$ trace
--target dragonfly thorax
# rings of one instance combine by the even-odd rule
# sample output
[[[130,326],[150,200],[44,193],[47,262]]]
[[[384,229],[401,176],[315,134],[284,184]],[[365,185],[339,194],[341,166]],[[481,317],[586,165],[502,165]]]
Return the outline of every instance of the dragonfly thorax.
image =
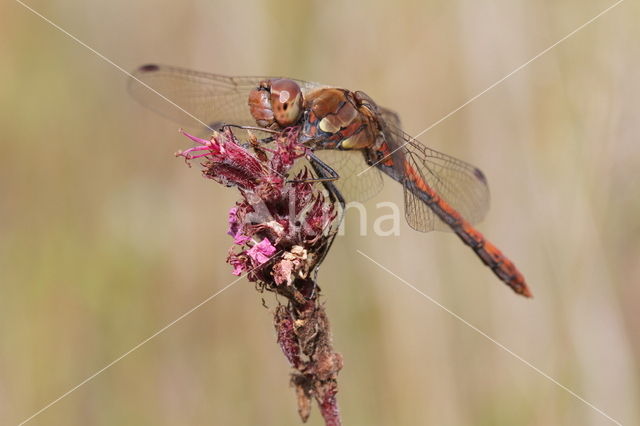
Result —
[[[340,149],[344,150],[363,149],[372,147],[375,143],[378,132],[377,123],[374,110],[367,104],[362,103],[357,92],[333,88],[322,88],[312,92],[305,98],[301,140],[306,141],[312,141],[316,149]]]

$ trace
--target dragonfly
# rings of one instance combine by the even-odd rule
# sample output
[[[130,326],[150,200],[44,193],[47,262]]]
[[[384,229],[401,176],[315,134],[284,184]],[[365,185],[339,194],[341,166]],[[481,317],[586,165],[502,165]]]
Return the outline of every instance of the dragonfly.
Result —
[[[213,130],[228,124],[271,130],[281,130],[293,126],[300,126],[299,142],[309,148],[317,162],[333,173],[335,184],[340,194],[350,200],[363,201],[376,195],[382,188],[384,174],[404,187],[405,217],[410,227],[422,232],[436,230],[453,231],[497,277],[518,294],[528,297],[532,295],[521,272],[496,246],[485,238],[474,226],[485,217],[489,207],[489,192],[487,180],[482,171],[473,165],[430,148],[403,131],[398,114],[377,104],[366,93],[300,80],[281,77],[250,77],[228,76],[165,65],[147,64],[133,72],[128,85],[131,95],[143,105],[190,128],[197,122]]]

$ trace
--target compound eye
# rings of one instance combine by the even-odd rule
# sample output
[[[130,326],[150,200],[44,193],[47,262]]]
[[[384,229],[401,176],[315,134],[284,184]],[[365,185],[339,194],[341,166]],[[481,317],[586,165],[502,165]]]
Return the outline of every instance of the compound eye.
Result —
[[[271,81],[271,93],[270,98],[274,117],[277,123],[283,128],[291,126],[297,123],[302,113],[303,105],[303,97],[301,89],[297,83],[288,79],[277,79]]]

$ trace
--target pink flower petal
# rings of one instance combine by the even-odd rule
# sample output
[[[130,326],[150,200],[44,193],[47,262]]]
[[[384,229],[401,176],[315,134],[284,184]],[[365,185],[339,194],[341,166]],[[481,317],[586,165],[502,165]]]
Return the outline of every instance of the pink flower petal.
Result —
[[[237,206],[230,209],[228,215],[228,223],[229,227],[227,233],[229,235],[233,237],[237,235],[239,228],[239,223],[237,215],[238,210]]]
[[[237,245],[243,245],[247,243],[247,242],[251,240],[251,238],[241,234],[239,233],[234,236],[234,243]]]
[[[228,259],[228,263],[232,265],[234,269],[233,270],[232,274],[238,276],[242,275],[243,273],[247,271],[247,266],[243,260],[235,255],[231,255]]]
[[[264,238],[261,242],[248,249],[246,253],[251,258],[260,265],[268,261],[271,255],[275,253],[276,249],[269,240],[268,238]]]
[[[180,133],[181,133],[185,136],[193,141],[202,145],[210,145],[211,143],[210,141],[205,139],[199,138],[188,133],[182,129],[180,129]]]
[[[250,239],[250,237],[242,234],[240,228],[240,223],[237,215],[238,209],[237,206],[230,209],[228,216],[228,223],[229,227],[227,233],[234,238],[234,243],[238,245],[243,245],[247,243]]]

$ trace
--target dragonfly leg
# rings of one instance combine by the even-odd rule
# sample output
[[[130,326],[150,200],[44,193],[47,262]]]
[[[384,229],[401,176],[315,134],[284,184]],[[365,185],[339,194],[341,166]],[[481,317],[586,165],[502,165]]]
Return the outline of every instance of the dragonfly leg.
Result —
[[[241,125],[231,124],[221,123],[219,127],[222,129],[227,128],[235,128],[245,130],[251,130],[275,134],[280,133],[280,131],[262,127],[252,126]]]
[[[208,127],[212,130],[216,130],[222,132],[227,131],[232,133],[232,128],[250,131],[250,130],[273,134],[281,133],[277,131],[272,129],[253,126],[240,125],[223,123],[219,122],[220,123],[213,123]],[[266,144],[270,143],[274,141],[276,137],[274,136],[269,136],[260,139],[256,139],[258,143],[262,144]],[[241,145],[246,147],[251,145],[249,144],[245,143]]]
[[[340,224],[344,217],[346,201],[333,182],[339,178],[338,173],[311,152],[308,155],[309,162],[319,178],[314,180],[306,180],[306,182],[320,182],[328,192],[330,200],[334,203],[338,203],[340,206],[339,218],[337,223]],[[329,240],[323,247],[317,262],[318,266],[324,260],[335,239],[337,232],[333,232]],[[314,297],[317,284],[317,276],[319,268],[314,269],[314,287],[310,297]]]
[[[299,181],[302,182],[321,182],[325,188],[329,193],[330,197],[333,202],[338,202],[343,210],[346,204],[344,198],[333,182],[341,178],[337,172],[315,155],[312,153],[308,153],[308,158],[313,169],[319,177],[317,178]]]
[[[307,152],[307,157],[318,177],[314,178],[294,180],[289,180],[290,183],[313,183],[317,182],[322,183],[329,182],[333,182],[339,179],[340,175],[332,168],[311,152]],[[339,201],[342,199],[341,205],[344,206],[344,200],[335,187],[335,184],[333,186],[340,197],[332,201]],[[325,188],[331,193],[331,192],[325,184]]]

